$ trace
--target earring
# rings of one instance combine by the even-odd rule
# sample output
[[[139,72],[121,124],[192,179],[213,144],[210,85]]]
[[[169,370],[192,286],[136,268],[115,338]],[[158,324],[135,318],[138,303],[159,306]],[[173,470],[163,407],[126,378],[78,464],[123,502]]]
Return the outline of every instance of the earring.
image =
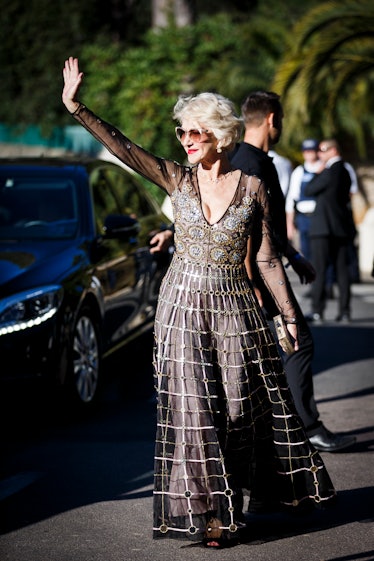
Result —
[[[217,153],[222,153],[222,148],[219,146],[217,146]]]

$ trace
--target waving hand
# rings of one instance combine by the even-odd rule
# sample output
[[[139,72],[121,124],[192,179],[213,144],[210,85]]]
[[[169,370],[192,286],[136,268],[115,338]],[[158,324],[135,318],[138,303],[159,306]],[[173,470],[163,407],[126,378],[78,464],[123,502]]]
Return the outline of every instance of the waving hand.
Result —
[[[62,94],[62,100],[68,111],[72,114],[78,108],[79,104],[76,98],[79,89],[83,79],[83,72],[79,72],[79,66],[77,58],[69,57],[65,62],[63,70],[64,86]]]

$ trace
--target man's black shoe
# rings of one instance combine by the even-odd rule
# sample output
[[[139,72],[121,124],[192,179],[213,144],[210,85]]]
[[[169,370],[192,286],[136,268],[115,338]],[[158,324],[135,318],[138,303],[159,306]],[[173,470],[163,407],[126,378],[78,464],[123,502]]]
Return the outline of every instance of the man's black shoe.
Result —
[[[331,433],[325,427],[318,433],[308,438],[316,450],[323,452],[335,452],[349,447],[353,445],[356,441],[356,437],[351,435],[344,435]]]
[[[321,314],[317,313],[310,313],[305,315],[305,318],[308,322],[312,322],[316,324],[320,324],[323,323],[323,317]]]
[[[335,321],[343,323],[350,323],[351,320],[349,314],[343,313],[344,314],[339,314],[335,319]]]

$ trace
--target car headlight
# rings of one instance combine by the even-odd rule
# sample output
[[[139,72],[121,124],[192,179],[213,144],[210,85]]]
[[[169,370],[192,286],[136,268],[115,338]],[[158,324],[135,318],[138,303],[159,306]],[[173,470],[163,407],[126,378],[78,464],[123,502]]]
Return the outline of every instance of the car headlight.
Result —
[[[63,295],[63,290],[61,286],[57,285],[50,285],[43,287],[37,288],[19,293],[5,298],[0,301],[0,336],[3,335],[25,330],[41,324],[55,315],[61,303]]]

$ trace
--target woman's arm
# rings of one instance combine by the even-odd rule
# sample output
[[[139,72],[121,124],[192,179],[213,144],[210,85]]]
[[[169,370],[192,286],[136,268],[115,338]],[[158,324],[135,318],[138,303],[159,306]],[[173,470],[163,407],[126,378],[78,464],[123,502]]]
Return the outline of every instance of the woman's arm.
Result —
[[[83,73],[79,71],[78,59],[70,57],[66,62],[63,70],[64,84],[62,95],[63,103],[76,120],[115,156],[126,165],[160,187],[170,195],[183,178],[185,173],[185,167],[180,165],[173,161],[155,156],[133,142],[115,127],[101,119],[76,99],[83,79]]]
[[[272,232],[271,218],[269,210],[269,203],[266,189],[263,183],[259,186],[258,195],[258,208],[261,215],[261,221],[256,221],[255,228],[261,228],[261,232],[256,232],[256,236],[259,238],[257,254],[254,257],[261,276],[266,286],[270,292],[279,311],[287,324],[288,331],[295,340],[294,347],[297,351],[299,347],[297,336],[297,324],[299,319],[296,312],[297,306],[293,292],[290,288],[289,280],[286,275],[281,256],[276,250]]]

